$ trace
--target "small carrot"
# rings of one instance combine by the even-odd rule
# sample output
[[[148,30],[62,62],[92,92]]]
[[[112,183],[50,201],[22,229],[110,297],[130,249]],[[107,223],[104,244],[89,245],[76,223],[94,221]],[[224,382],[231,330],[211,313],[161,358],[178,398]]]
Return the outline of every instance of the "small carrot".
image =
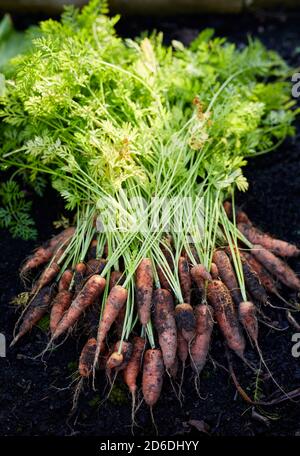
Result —
[[[175,315],[177,326],[185,340],[189,343],[191,342],[195,335],[196,327],[196,322],[192,306],[186,303],[176,304],[175,311]]]
[[[208,283],[208,298],[214,309],[216,319],[228,345],[237,355],[244,359],[245,341],[241,331],[236,312],[230,293],[225,284],[219,280],[214,280]]]
[[[86,272],[86,267],[85,263],[81,262],[77,264],[74,269],[73,282],[73,287],[75,294],[76,295],[81,289],[84,281],[84,277]]]
[[[101,349],[102,344],[103,344],[108,333],[117,316],[121,310],[125,303],[127,299],[128,293],[126,289],[120,285],[115,285],[111,290],[107,298],[104,309],[102,317],[100,321],[98,329],[97,342],[97,350],[96,350],[94,366],[96,366]]]
[[[178,261],[178,272],[182,295],[184,302],[189,303],[190,303],[191,299],[191,277],[189,265],[187,259],[181,256]]]
[[[32,270],[37,268],[50,261],[55,251],[61,243],[66,243],[70,240],[74,233],[75,229],[72,227],[67,229],[55,236],[40,247],[28,258],[22,267],[20,271],[21,275],[25,275]]]
[[[41,318],[45,315],[49,308],[52,299],[54,294],[54,290],[53,287],[45,286],[37,292],[37,294],[34,298],[30,304],[23,317],[23,320],[20,326],[17,334],[9,346],[12,346],[22,337],[33,328],[34,325],[39,322]]]
[[[251,252],[258,261],[263,264],[265,268],[275,276],[284,284],[288,287],[295,290],[300,291],[300,281],[292,269],[282,260],[277,257],[271,252],[260,245],[256,244],[258,245],[253,245]]]
[[[94,337],[90,337],[87,341],[82,350],[81,353],[79,361],[79,373],[81,377],[87,378],[91,375],[96,348],[97,341]]]
[[[58,291],[69,290],[70,285],[72,281],[73,276],[73,272],[69,269],[67,269],[62,275],[59,282],[58,287]]]
[[[144,399],[148,406],[153,407],[159,399],[161,393],[163,382],[164,365],[162,353],[160,349],[148,349],[145,353],[144,358],[143,369],[142,388]]]
[[[196,335],[191,345],[190,353],[192,362],[192,367],[198,377],[202,370],[206,362],[207,357],[210,346],[211,336],[213,328],[213,310],[210,306],[201,304],[195,307],[196,327]]]
[[[213,255],[213,261],[217,266],[220,278],[229,290],[236,305],[238,306],[241,301],[243,300],[233,267],[232,266],[230,260],[227,255],[223,250],[216,250]]]
[[[103,259],[91,259],[86,263],[86,267],[85,276],[89,276],[93,274],[98,274],[100,275],[104,269],[107,262],[107,260]]]
[[[126,367],[130,360],[132,355],[133,349],[133,347],[131,343],[127,341],[117,341],[114,347],[114,351],[113,352],[110,356],[107,362],[107,369],[109,370],[116,369],[116,371],[118,371],[122,370]],[[119,350],[121,346],[121,351],[119,354]]]
[[[202,264],[197,264],[191,268],[191,275],[193,280],[203,295],[205,292],[205,282],[212,279],[211,275]]]
[[[35,293],[40,289],[47,285],[56,277],[60,270],[59,264],[52,262],[49,267],[46,268],[39,278],[35,283],[32,289],[32,293],[34,294]]]
[[[217,280],[219,277],[219,272],[217,266],[214,262],[211,263],[211,267],[210,274],[211,272],[212,279]]]
[[[239,317],[242,324],[247,333],[256,345],[258,345],[258,321],[256,315],[256,308],[254,304],[250,301],[244,301],[240,303],[239,310]]]
[[[244,251],[241,254],[256,273],[261,283],[266,290],[268,292],[274,294],[278,296],[279,294],[278,290],[276,286],[275,281],[268,271],[267,271],[261,263],[255,259],[255,258],[251,253]]]
[[[132,398],[135,398],[136,393],[137,389],[137,385],[136,381],[141,368],[141,363],[143,354],[145,347],[145,339],[141,337],[136,336],[133,340],[133,350],[132,355],[128,363],[123,372],[124,380],[129,389],[130,393],[132,394]]]
[[[66,312],[61,320],[52,336],[52,340],[56,339],[68,329],[72,328],[83,312],[99,298],[103,291],[106,283],[105,279],[98,275],[94,275],[89,278],[82,290],[81,290],[73,301],[67,312]]]
[[[162,353],[165,366],[168,371],[175,362],[177,345],[177,332],[174,311],[173,297],[168,290],[158,289],[154,291],[153,299],[154,305],[154,319],[155,325],[159,338],[159,343]]]
[[[123,375],[124,381],[128,388],[131,394],[132,400],[132,423],[134,423],[135,405],[136,401],[137,385],[137,380],[139,373],[141,369],[142,359],[145,347],[145,339],[141,337],[136,336],[133,340],[133,348],[132,355],[129,361],[125,367],[123,371]]]
[[[123,285],[125,277],[123,273],[120,271],[112,271],[110,276],[109,289],[111,290],[115,285],[120,284],[118,285]]]
[[[262,246],[266,249],[277,255],[284,257],[292,257],[300,255],[300,250],[294,245],[285,241],[280,240],[260,231],[260,230],[252,226],[245,223],[239,223],[238,226],[239,231],[253,244],[258,244]]]
[[[153,275],[152,264],[151,259],[147,258],[143,258],[140,263],[136,271],[136,296],[138,312],[139,318],[142,325],[147,325],[150,319],[151,305],[152,301],[153,285]]]
[[[66,311],[70,306],[72,301],[73,293],[68,290],[63,290],[58,292],[58,293],[53,301],[50,316],[50,331],[53,335],[55,331],[64,314]]]
[[[268,296],[265,289],[260,282],[258,276],[251,266],[247,261],[243,255],[241,255],[241,260],[245,283],[247,289],[250,293],[253,298],[259,302],[263,304],[267,304],[268,300]]]

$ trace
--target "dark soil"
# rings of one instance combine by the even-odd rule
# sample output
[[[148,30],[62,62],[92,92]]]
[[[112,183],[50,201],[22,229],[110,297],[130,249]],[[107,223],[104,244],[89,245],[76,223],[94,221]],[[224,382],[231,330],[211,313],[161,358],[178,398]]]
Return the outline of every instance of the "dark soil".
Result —
[[[87,384],[80,399],[76,414],[70,417],[73,389],[70,385],[84,339],[77,337],[69,338],[64,345],[42,360],[32,358],[45,348],[47,337],[39,328],[35,330],[13,349],[7,349],[7,357],[0,360],[0,435],[129,435],[130,431],[130,400],[124,387],[118,383],[109,401],[99,408],[100,394],[105,385],[104,373],[99,380],[96,393]],[[191,372],[187,369],[184,388],[185,400],[181,408],[166,378],[163,394],[154,411],[157,426],[161,435],[181,435],[190,429],[186,423],[190,420],[204,420],[213,435],[300,435],[300,410],[297,404],[288,401],[279,406],[255,409],[261,415],[268,416],[268,420],[253,416],[251,407],[239,397],[226,371],[210,362],[205,367],[201,381],[201,393],[203,397],[199,398],[194,390]],[[239,202],[251,217],[261,228],[287,240],[300,244],[300,128],[295,139],[287,141],[279,150],[270,155],[251,161],[246,172],[251,187],[246,195],[240,195]],[[176,39],[188,42],[204,27],[214,27],[218,35],[228,36],[240,45],[246,41],[248,33],[257,36],[269,46],[277,50],[295,66],[300,64],[300,43],[299,14],[286,16],[282,13],[267,15],[232,17],[206,17],[155,19],[132,19],[120,22],[119,29],[124,36],[134,35],[144,29],[163,29],[167,40]],[[18,269],[23,259],[29,254],[33,247],[32,243],[14,239],[5,231],[0,231],[0,246],[1,252],[0,275],[1,299],[0,330],[10,342],[18,314],[9,301],[23,289],[18,277]],[[288,391],[300,386],[300,360],[291,356],[293,330],[275,331],[262,325],[260,344],[269,367],[280,384]],[[50,191],[43,200],[35,198],[34,213],[39,233],[39,242],[45,240],[54,232],[52,222],[58,218],[63,209],[62,202]],[[255,376],[238,360],[234,359],[234,367],[240,381],[252,398],[255,392]],[[137,434],[148,435],[153,433],[149,412],[143,404],[136,416],[141,427],[136,430]],[[227,366],[222,340],[215,334],[212,353],[212,358]],[[266,314],[281,328],[286,328],[287,324],[284,311],[266,309]],[[278,388],[269,379],[258,384],[263,398],[269,397]],[[300,274],[300,262],[294,261],[293,266]],[[248,355],[254,359],[253,351]],[[281,304],[274,299],[273,304]]]

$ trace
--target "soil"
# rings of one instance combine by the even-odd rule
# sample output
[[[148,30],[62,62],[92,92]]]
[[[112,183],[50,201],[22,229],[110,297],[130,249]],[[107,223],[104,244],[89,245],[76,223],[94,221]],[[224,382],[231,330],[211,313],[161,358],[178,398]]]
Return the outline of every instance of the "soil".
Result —
[[[109,400],[102,405],[99,391],[103,391],[106,381],[103,373],[97,382],[97,391],[93,391],[90,385],[85,385],[75,414],[70,415],[74,390],[73,380],[79,354],[85,339],[78,336],[71,337],[58,349],[43,358],[33,358],[45,348],[47,335],[37,328],[13,349],[7,348],[7,358],[0,358],[0,435],[89,435],[106,436],[131,435],[130,399],[124,387],[118,382]],[[199,432],[187,423],[191,420],[205,421],[207,430],[212,434],[225,436],[266,435],[300,435],[300,408],[295,402],[286,401],[279,406],[252,408],[239,397],[229,375],[220,365],[227,366],[222,340],[216,332],[211,357],[220,364],[209,361],[201,378],[201,399],[196,394],[190,369],[186,370],[184,391],[185,399],[181,407],[166,378],[163,395],[153,412],[160,435],[173,436]],[[298,134],[294,139],[286,141],[275,153],[251,161],[245,171],[250,183],[250,190],[244,195],[239,195],[239,202],[254,222],[264,229],[283,239],[300,244],[300,126],[298,122]],[[229,37],[239,45],[245,43],[249,34],[259,37],[268,47],[276,49],[295,66],[300,64],[300,44],[299,13],[286,15],[283,11],[253,16],[209,16],[154,19],[150,18],[124,20],[119,23],[119,30],[125,36],[134,36],[142,30],[156,28],[164,31],[166,40],[176,39],[188,43],[203,27],[215,27],[217,35]],[[300,360],[291,355],[293,329],[288,328],[284,310],[265,309],[265,313],[280,330],[273,330],[261,324],[260,344],[266,361],[275,378],[286,391],[300,387]],[[23,289],[17,275],[20,264],[33,248],[32,243],[13,238],[3,229],[0,233],[1,262],[0,267],[1,311],[0,316],[0,331],[5,334],[9,344],[18,314],[15,307],[9,301]],[[49,190],[43,200],[34,197],[34,213],[39,233],[38,243],[47,239],[54,232],[53,223],[63,211],[63,204],[56,194]],[[233,365],[240,382],[252,398],[255,393],[264,400],[279,389],[269,378],[257,383],[255,375],[234,357]],[[135,429],[137,434],[149,436],[154,433],[148,409],[143,404],[136,415],[140,428]],[[294,261],[291,265],[300,274],[300,262]],[[253,350],[249,349],[249,358],[257,361]],[[272,299],[273,305],[281,305],[278,301]]]

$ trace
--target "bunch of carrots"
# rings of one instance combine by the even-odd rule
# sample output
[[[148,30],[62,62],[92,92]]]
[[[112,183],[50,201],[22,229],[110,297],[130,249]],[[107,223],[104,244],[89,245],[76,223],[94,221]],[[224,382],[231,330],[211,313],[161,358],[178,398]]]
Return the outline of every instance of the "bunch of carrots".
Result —
[[[258,313],[262,313],[261,305],[267,305],[272,294],[282,299],[287,309],[297,310],[297,305],[283,299],[278,283],[299,292],[300,280],[283,259],[299,255],[297,247],[261,232],[235,204],[235,191],[247,191],[248,183],[242,172],[248,158],[272,151],[295,131],[292,124],[297,112],[291,99],[289,84],[283,81],[290,69],[278,55],[265,49],[259,41],[252,41],[242,50],[220,38],[213,38],[213,31],[205,30],[187,48],[175,40],[170,47],[164,46],[161,33],[129,41],[118,38],[114,26],[118,19],[107,17],[105,1],[93,0],[81,12],[68,7],[60,22],[51,20],[43,22],[32,38],[31,47],[10,62],[6,70],[6,87],[1,99],[1,131],[4,143],[0,153],[0,167],[7,173],[12,170],[10,180],[0,188],[3,206],[0,212],[0,223],[27,238],[32,234],[30,216],[24,213],[24,183],[41,193],[49,180],[64,200],[73,217],[69,227],[34,251],[21,267],[21,276],[29,288],[29,301],[17,323],[12,346],[46,315],[50,312],[50,339],[46,351],[63,340],[79,325],[87,339],[79,360],[80,388],[85,378],[95,378],[98,369],[105,369],[111,388],[117,375],[122,375],[132,397],[133,422],[137,406],[138,379],[141,373],[144,401],[152,408],[159,399],[166,371],[179,400],[188,358],[195,374],[195,386],[199,393],[199,378],[207,360],[214,324],[218,325],[228,348],[253,369],[245,354],[246,334],[266,367],[258,341]]]

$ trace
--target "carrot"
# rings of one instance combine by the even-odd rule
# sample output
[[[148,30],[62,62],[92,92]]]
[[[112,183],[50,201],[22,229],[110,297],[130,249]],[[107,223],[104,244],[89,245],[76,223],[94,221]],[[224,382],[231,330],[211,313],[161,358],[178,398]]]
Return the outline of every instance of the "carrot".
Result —
[[[67,229],[55,236],[40,247],[28,258],[22,267],[20,271],[21,275],[25,275],[34,269],[50,261],[57,247],[62,243],[66,243],[70,240],[74,233],[75,229],[72,227]]]
[[[152,263],[150,258],[144,258],[140,263],[136,271],[136,294],[138,313],[140,321],[142,325],[147,325],[150,319],[151,306],[153,289],[153,276]]]
[[[120,285],[115,285],[111,290],[107,298],[104,309],[102,317],[100,321],[98,329],[97,342],[97,350],[96,350],[94,366],[97,364],[98,358],[100,354],[101,347],[105,340],[107,334],[112,325],[120,311],[124,305],[127,299],[128,294],[127,290]]]
[[[256,308],[254,304],[250,301],[244,301],[240,303],[239,310],[239,317],[242,324],[247,333],[256,345],[258,345],[258,321],[256,315]]]
[[[106,280],[98,275],[94,275],[90,278],[89,278],[82,290],[81,290],[73,301],[67,312],[66,312],[61,320],[52,336],[52,340],[56,339],[67,330],[73,327],[76,322],[84,311],[100,296],[104,289]]]
[[[141,337],[136,336],[133,340],[133,350],[132,355],[128,363],[123,372],[124,380],[129,389],[130,393],[131,393],[133,398],[135,397],[137,389],[137,385],[136,383],[138,375],[140,371],[142,358],[145,346],[145,339]]]
[[[68,290],[71,284],[73,276],[73,272],[69,269],[67,269],[62,275],[59,282],[58,287],[58,291]]]
[[[189,352],[188,351],[188,344],[186,340],[183,336],[181,331],[179,330],[177,330],[177,353],[179,358],[183,365],[184,366],[188,357]]]
[[[154,319],[155,325],[159,338],[159,343],[162,353],[165,366],[168,371],[171,368],[175,361],[177,344],[177,332],[174,311],[173,297],[168,290],[158,289],[154,291],[153,301],[154,303]]]
[[[133,347],[131,343],[127,341],[119,341],[115,344],[113,353],[110,356],[107,362],[107,369],[110,370],[115,369],[118,371],[123,370],[127,365],[132,355]],[[121,353],[119,353],[119,349],[121,345]]]
[[[179,278],[182,294],[183,299],[185,303],[190,303],[191,297],[191,278],[189,266],[187,259],[183,257],[180,257],[178,263],[178,270]]]
[[[90,375],[92,371],[94,358],[96,349],[97,342],[95,338],[91,336],[87,341],[82,350],[81,353],[79,361],[79,373],[81,377],[83,377],[88,378]]]
[[[235,353],[243,359],[244,358],[245,342],[243,335],[242,335],[235,308],[229,291],[225,284],[219,280],[214,280],[208,283],[208,298],[214,309],[216,319],[228,345]]]
[[[219,277],[219,272],[217,266],[213,261],[211,264],[211,268],[210,272],[213,280],[214,278],[216,281]]]
[[[51,334],[53,334],[67,309],[70,307],[72,301],[73,293],[67,290],[63,290],[59,292],[58,292],[52,304],[52,306],[50,316],[50,330]]]
[[[162,353],[160,349],[147,349],[144,356],[143,373],[142,384],[142,388],[144,399],[148,406],[153,407],[159,399],[161,393],[163,382],[164,365]]]
[[[182,303],[175,306],[175,315],[177,326],[185,340],[189,343],[191,342],[195,335],[196,323],[194,314],[193,309],[191,305],[186,303]]]
[[[54,287],[46,286],[40,289],[30,304],[23,317],[23,320],[20,326],[19,330],[17,334],[9,346],[12,346],[22,337],[33,328],[34,325],[45,315],[49,308],[54,292]]]
[[[126,308],[127,307],[123,306],[116,318],[115,321],[116,333],[119,338],[121,338],[123,330],[123,328],[126,312]],[[118,271],[114,271],[111,273],[110,280],[110,291],[115,285],[120,284],[118,285],[123,285],[125,278],[124,274],[122,272]]]
[[[191,268],[191,275],[193,279],[193,280],[202,294],[205,293],[205,283],[207,280],[211,280],[212,278],[210,274],[202,264],[197,264]]]
[[[254,299],[263,304],[267,304],[268,300],[268,296],[258,277],[256,273],[251,266],[242,254],[241,259],[243,272],[244,276],[245,284],[247,289],[253,297]]]
[[[107,260],[103,259],[91,259],[87,262],[86,267],[85,276],[89,276],[93,274],[98,274],[100,275],[104,269],[107,262]]]
[[[198,377],[204,366],[206,362],[207,356],[209,350],[211,338],[213,327],[213,310],[210,306],[201,304],[195,307],[196,325],[196,335],[191,345],[190,353],[192,362],[192,367]]]
[[[170,376],[174,379],[176,379],[178,372],[179,365],[178,358],[179,357],[175,356],[175,360],[173,364],[169,369]]]
[[[171,238],[164,239],[167,246],[166,246],[162,244],[161,245],[160,247],[165,257],[169,267],[172,272],[174,271],[174,261],[171,253],[170,250],[172,250],[172,242]],[[162,268],[158,265],[156,267],[161,287],[161,288],[166,289],[172,293],[173,295],[173,291],[171,286]]]
[[[224,201],[223,204],[224,209],[228,218],[231,220],[232,218],[232,203],[228,201]]]
[[[236,305],[238,306],[241,301],[243,300],[238,284],[233,267],[232,266],[230,260],[227,255],[223,250],[216,250],[213,255],[213,261],[217,266],[220,278],[229,290]]]
[[[118,285],[123,285],[125,277],[124,274],[120,271],[112,271],[110,277],[110,281],[109,285],[110,291],[115,285],[120,284]]]
[[[84,277],[86,272],[86,266],[82,261],[75,266],[73,280],[73,286],[75,294],[77,294],[81,289],[84,281]]]
[[[252,247],[251,252],[257,260],[263,264],[265,268],[280,280],[284,284],[291,289],[300,290],[300,281],[292,269],[282,260],[277,257],[271,252],[266,249],[260,245],[257,244]]]
[[[21,276],[25,276],[31,271],[48,262],[51,258],[53,254],[52,251],[47,249],[43,247],[39,247],[26,261],[21,268],[20,272]]]
[[[238,226],[239,231],[253,244],[259,244],[265,248],[265,249],[269,250],[275,254],[284,257],[292,257],[300,255],[300,250],[294,245],[285,241],[280,240],[273,237],[267,234],[262,232],[253,226],[249,225],[245,223],[239,223]]]
[[[240,252],[241,254],[256,273],[261,283],[266,290],[270,293],[277,295],[279,295],[279,293],[276,286],[275,281],[268,271],[267,271],[261,263],[255,259],[255,258],[251,253],[243,251],[244,252]]]
[[[60,268],[57,263],[52,262],[49,267],[46,268],[39,278],[35,283],[32,289],[32,293],[34,294],[35,293],[40,289],[47,285],[56,277],[59,272]]]
[[[92,259],[95,259],[96,257],[97,248],[98,242],[95,238],[91,243],[88,251],[87,256],[88,261]]]

